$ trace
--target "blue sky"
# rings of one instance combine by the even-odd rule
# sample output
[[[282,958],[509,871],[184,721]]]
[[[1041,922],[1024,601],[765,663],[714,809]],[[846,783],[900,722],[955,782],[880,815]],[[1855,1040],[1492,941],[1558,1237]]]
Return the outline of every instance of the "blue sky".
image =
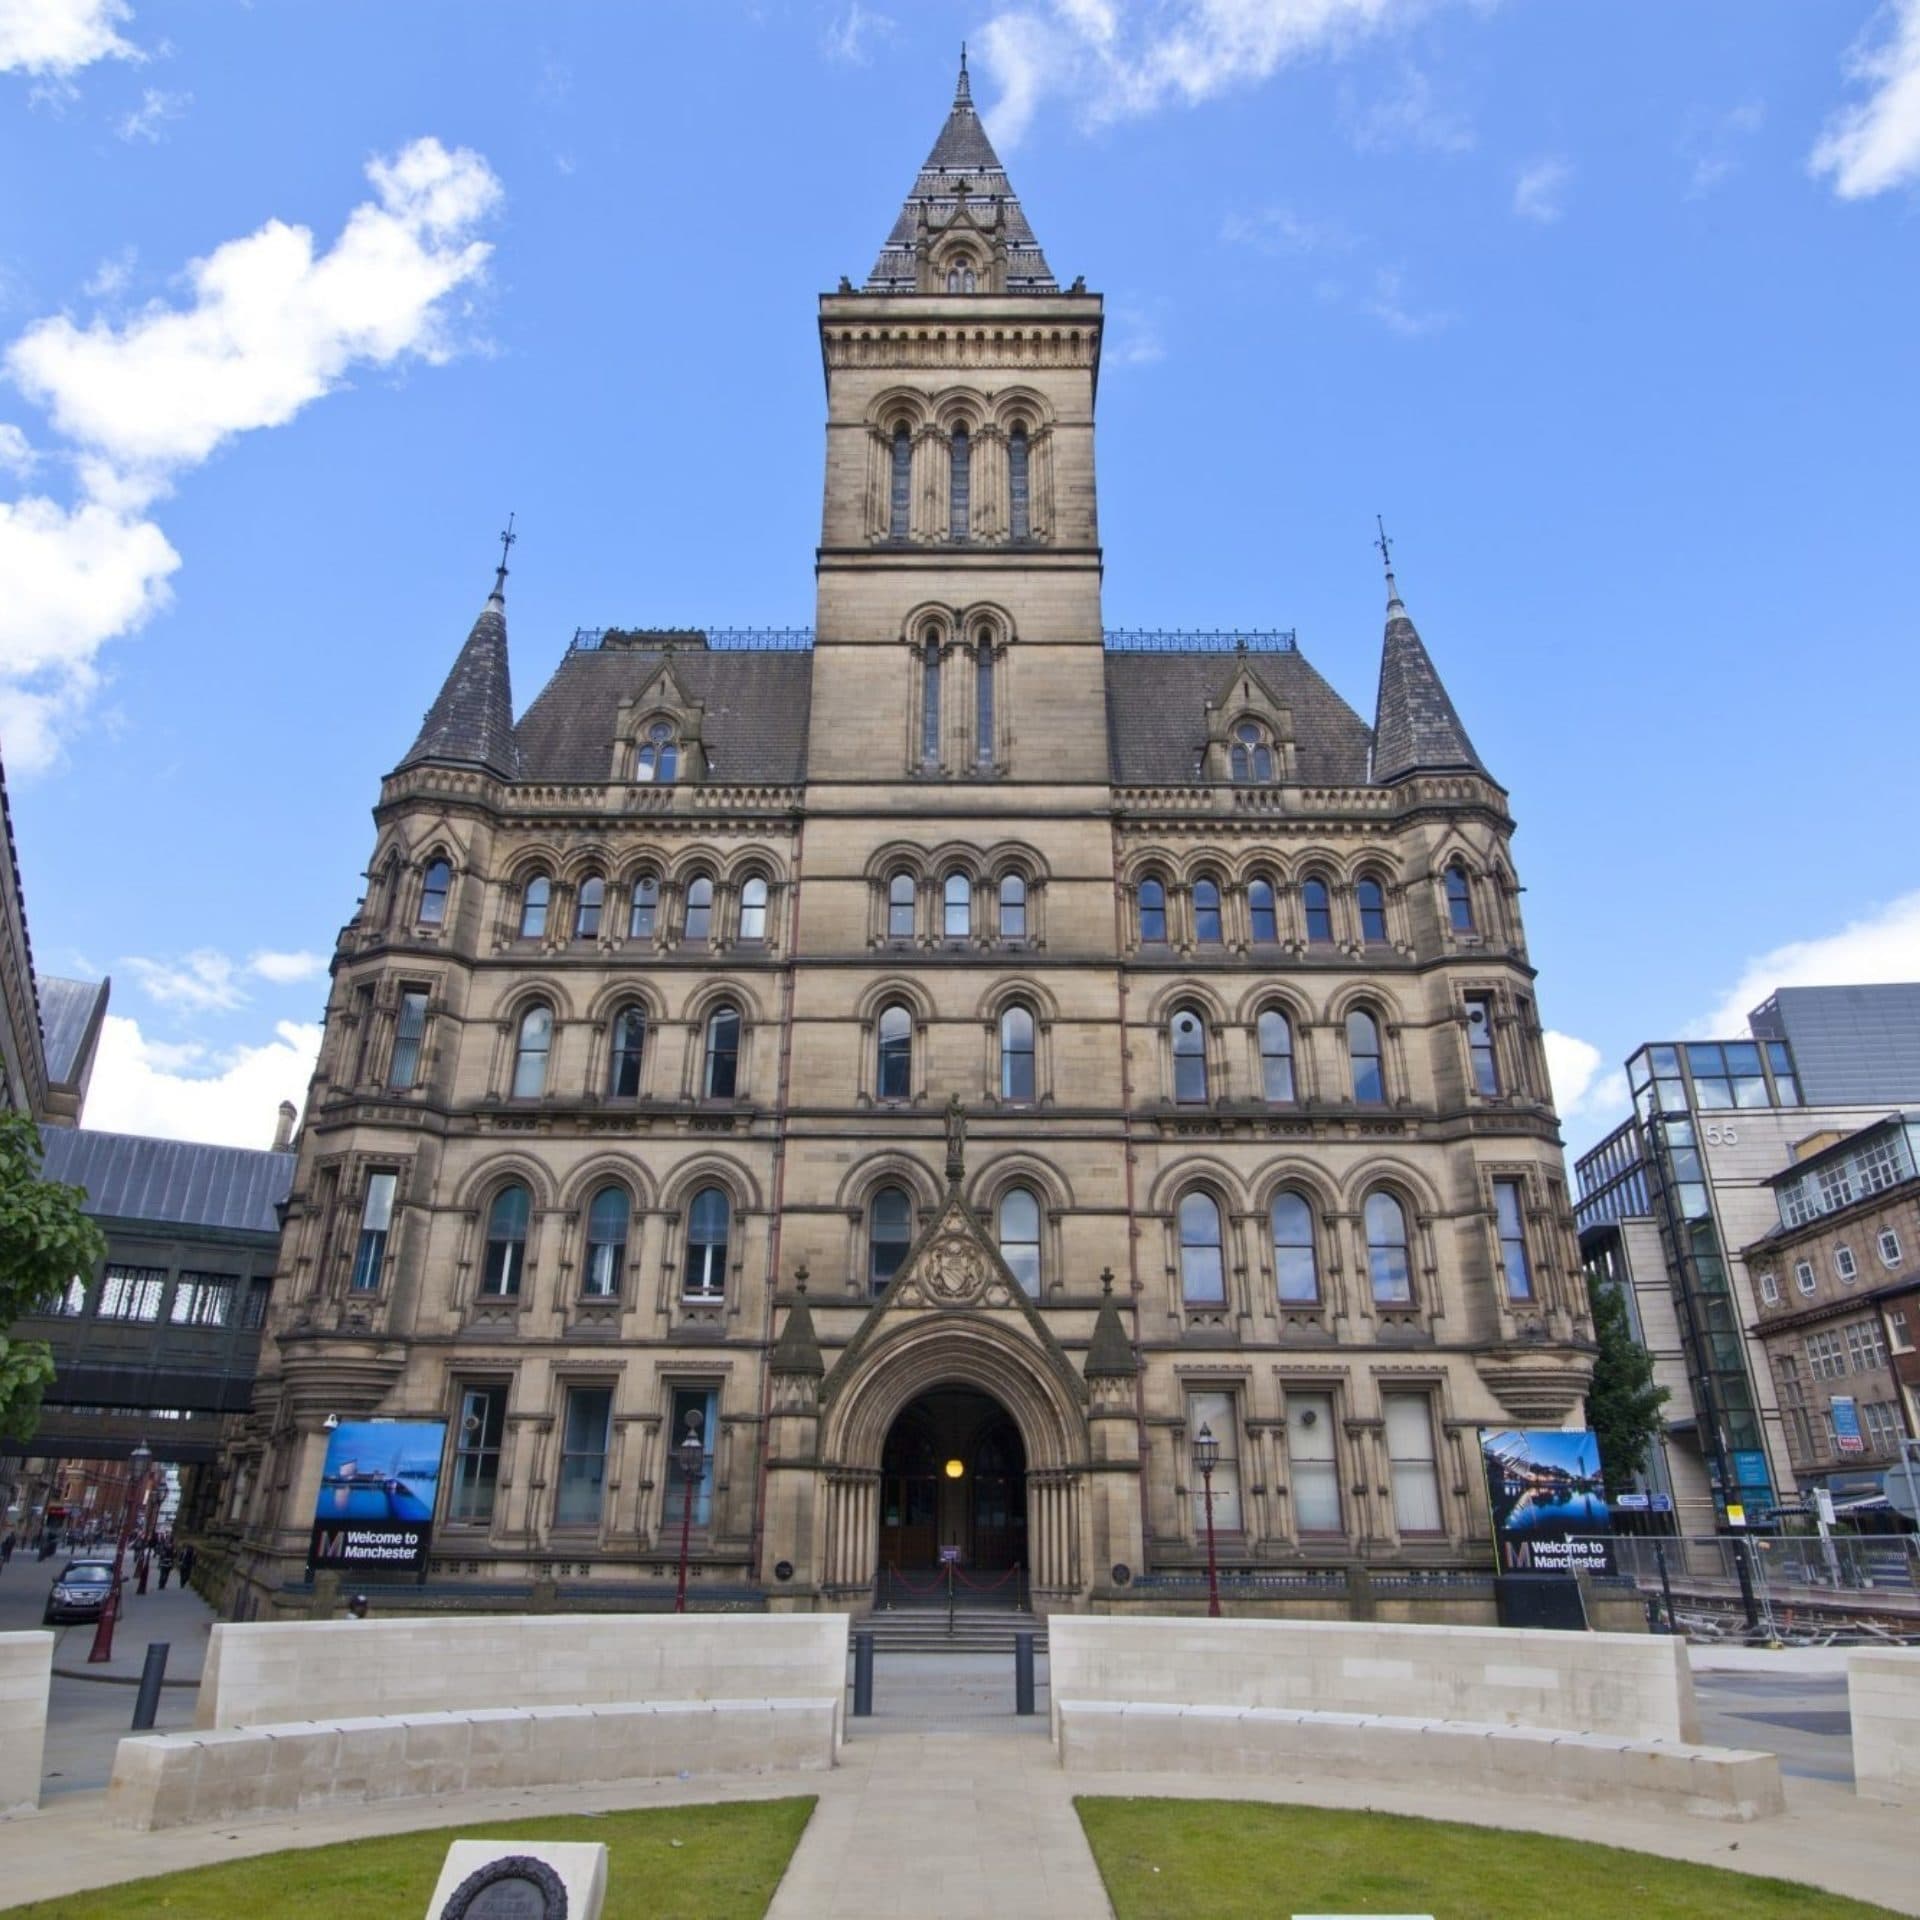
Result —
[[[1529,924],[1571,1141],[1586,1145],[1619,1111],[1613,1070],[1639,1040],[1730,1019],[1780,981],[1920,975],[1920,885],[1909,827],[1916,440],[1920,440],[1920,0],[986,0],[353,5],[349,0],[0,0],[0,723],[41,970],[113,973],[115,1012],[90,1123],[265,1142],[278,1098],[303,1093],[334,935],[357,899],[379,774],[403,753],[489,583],[496,529],[518,512],[509,619],[522,706],[581,624],[808,623],[823,430],[813,299],[844,273],[861,279],[946,110],[957,42],[1052,266],[1109,297],[1099,449],[1109,625],[1294,625],[1314,663],[1370,717],[1382,605],[1372,514],[1387,515],[1404,592],[1485,758],[1513,794]]]

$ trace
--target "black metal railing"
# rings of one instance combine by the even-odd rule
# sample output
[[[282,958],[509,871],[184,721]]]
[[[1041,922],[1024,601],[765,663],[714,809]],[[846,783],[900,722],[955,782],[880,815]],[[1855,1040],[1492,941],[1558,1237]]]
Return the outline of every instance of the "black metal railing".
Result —
[[[1104,629],[1102,642],[1108,651],[1123,652],[1229,653],[1240,652],[1293,652],[1297,650],[1297,630],[1245,629],[1176,630],[1156,629]]]
[[[696,650],[804,651],[813,649],[817,635],[812,627],[706,627],[656,628],[576,627],[569,651],[599,651],[611,645],[663,651],[669,648]],[[1220,653],[1297,651],[1297,630],[1249,629],[1104,629],[1101,637],[1105,650],[1118,652]]]

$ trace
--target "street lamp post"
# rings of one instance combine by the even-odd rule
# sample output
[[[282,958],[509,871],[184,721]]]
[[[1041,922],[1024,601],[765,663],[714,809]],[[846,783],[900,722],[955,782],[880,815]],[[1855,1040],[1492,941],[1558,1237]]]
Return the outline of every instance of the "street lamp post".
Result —
[[[1221,1617],[1216,1551],[1212,1479],[1218,1461],[1220,1448],[1208,1425],[1203,1424],[1193,1442],[1193,1462],[1203,1481],[1209,1600],[1209,1617]]]
[[[120,1600],[125,1556],[137,1500],[142,1494],[153,1455],[143,1439],[133,1449],[129,1459],[130,1476],[125,1499],[110,1590],[100,1616],[88,1658],[90,1664],[111,1662],[113,1636]]]
[[[689,1410],[686,1417],[687,1432],[675,1450],[683,1478],[683,1509],[676,1596],[673,1611],[680,1614],[686,1611],[691,1515],[696,1488],[704,1476],[705,1451],[700,1432],[701,1416],[698,1410]]]

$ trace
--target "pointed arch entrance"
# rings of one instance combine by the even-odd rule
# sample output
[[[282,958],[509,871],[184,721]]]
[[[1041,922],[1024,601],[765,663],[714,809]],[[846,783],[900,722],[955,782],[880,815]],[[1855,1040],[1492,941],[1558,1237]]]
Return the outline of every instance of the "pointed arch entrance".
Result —
[[[940,1388],[920,1395],[895,1417],[882,1452],[878,1545],[879,1569],[911,1578],[938,1568],[944,1552],[958,1554],[958,1566],[977,1576],[999,1575],[1027,1566],[1026,1453],[1017,1424],[995,1398],[972,1388]]]

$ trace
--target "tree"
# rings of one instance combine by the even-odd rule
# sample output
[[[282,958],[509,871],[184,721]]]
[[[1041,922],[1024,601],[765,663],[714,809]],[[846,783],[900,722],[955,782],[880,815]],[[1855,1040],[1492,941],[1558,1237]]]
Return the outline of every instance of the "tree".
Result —
[[[1654,1358],[1634,1337],[1624,1297],[1618,1286],[1589,1278],[1588,1289],[1598,1354],[1586,1401],[1587,1426],[1597,1435],[1606,1494],[1610,1498],[1631,1487],[1634,1477],[1644,1468],[1653,1441],[1662,1429],[1661,1411],[1670,1391],[1653,1383]]]
[[[55,1372],[51,1348],[44,1342],[18,1340],[9,1331],[17,1320],[48,1305],[78,1276],[85,1277],[105,1258],[106,1242],[98,1226],[83,1212],[84,1191],[39,1177],[42,1149],[37,1125],[24,1113],[0,1112],[0,1435],[16,1441],[29,1438],[37,1425],[42,1394]]]

